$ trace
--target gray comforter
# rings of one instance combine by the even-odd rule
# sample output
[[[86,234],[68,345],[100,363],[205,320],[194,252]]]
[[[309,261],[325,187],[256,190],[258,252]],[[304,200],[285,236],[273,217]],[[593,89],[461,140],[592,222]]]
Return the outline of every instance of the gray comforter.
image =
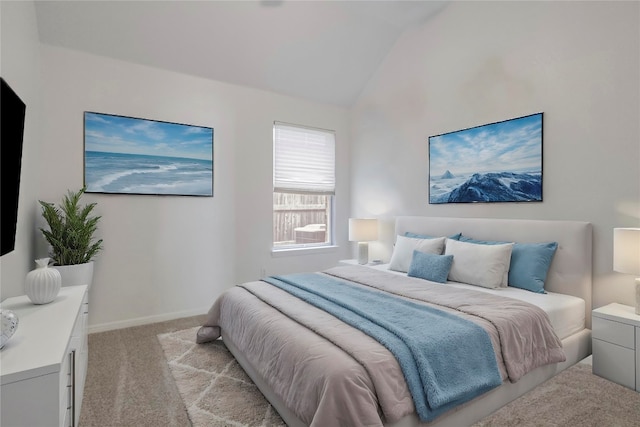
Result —
[[[250,282],[230,289],[215,301],[202,328],[198,332],[197,341],[201,343],[219,338],[221,329],[252,365],[262,378],[297,417],[307,424],[315,426],[362,425],[380,426],[384,422],[395,422],[414,411],[414,405],[398,362],[388,350],[372,338],[332,316],[265,282]],[[540,308],[524,302],[475,291],[468,291],[357,266],[346,266],[326,270],[326,274],[408,298],[454,313],[481,326],[489,333],[502,378],[514,382],[536,367],[565,360],[560,341],[552,329],[547,315]]]

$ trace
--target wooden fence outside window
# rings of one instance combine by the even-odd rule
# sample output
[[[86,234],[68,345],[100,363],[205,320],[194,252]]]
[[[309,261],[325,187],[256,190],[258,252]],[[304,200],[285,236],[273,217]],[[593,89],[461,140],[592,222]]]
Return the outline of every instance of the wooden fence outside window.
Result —
[[[274,207],[274,216],[273,237],[275,246],[327,242],[328,238],[327,227],[329,219],[329,196],[282,193],[274,193],[273,203]]]

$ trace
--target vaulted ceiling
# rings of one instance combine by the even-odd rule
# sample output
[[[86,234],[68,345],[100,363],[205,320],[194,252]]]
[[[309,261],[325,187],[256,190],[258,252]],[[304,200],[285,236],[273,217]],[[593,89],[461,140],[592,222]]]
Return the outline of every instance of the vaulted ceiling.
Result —
[[[36,8],[40,40],[44,43],[225,82],[271,91],[319,102],[343,106],[351,106],[395,42],[404,31],[429,19],[447,4],[443,1],[262,1],[37,1]]]

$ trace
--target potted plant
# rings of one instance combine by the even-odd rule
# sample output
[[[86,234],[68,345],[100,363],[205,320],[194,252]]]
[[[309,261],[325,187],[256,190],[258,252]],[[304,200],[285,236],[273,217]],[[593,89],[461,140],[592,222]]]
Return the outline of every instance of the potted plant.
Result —
[[[102,248],[103,239],[95,240],[94,236],[101,216],[90,216],[97,203],[92,203],[82,206],[79,202],[86,189],[85,187],[75,192],[69,190],[57,207],[51,203],[39,201],[42,208],[42,215],[48,225],[48,229],[40,228],[40,230],[50,246],[50,257],[53,261],[53,267],[59,270],[62,277],[62,286],[68,286],[85,284],[90,286],[93,278],[93,258]]]

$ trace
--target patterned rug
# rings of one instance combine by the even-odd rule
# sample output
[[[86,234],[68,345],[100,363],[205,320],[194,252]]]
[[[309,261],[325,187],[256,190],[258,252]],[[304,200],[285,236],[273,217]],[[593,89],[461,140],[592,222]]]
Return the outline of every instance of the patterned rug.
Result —
[[[194,427],[225,426],[285,426],[284,422],[263,396],[220,340],[204,345],[195,344],[197,327],[175,332],[157,335],[188,413]],[[611,426],[620,427],[640,427],[640,394],[592,374],[590,364],[579,363],[571,367],[477,423],[472,427],[561,427],[570,426],[593,427]]]
[[[240,426],[285,426],[285,424],[220,340],[202,345],[195,344],[195,335],[198,327],[157,335],[181,396],[186,406],[189,417],[194,427]]]

